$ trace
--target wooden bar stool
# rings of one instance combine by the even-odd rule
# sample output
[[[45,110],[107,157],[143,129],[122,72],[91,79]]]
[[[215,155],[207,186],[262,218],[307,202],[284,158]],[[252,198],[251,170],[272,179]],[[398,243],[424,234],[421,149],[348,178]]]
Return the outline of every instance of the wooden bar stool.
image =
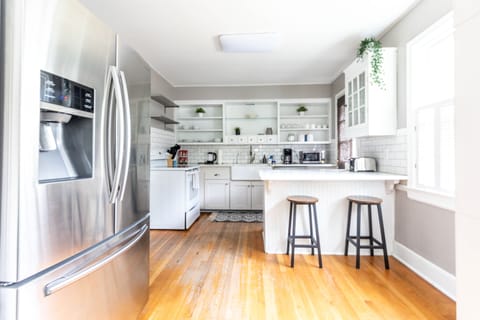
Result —
[[[287,244],[287,256],[289,253],[290,244],[292,248],[291,263],[291,267],[294,268],[294,260],[295,248],[311,248],[311,254],[314,255],[314,249],[318,249],[318,256],[319,268],[322,268],[322,264],[319,233],[316,208],[317,198],[308,196],[295,195],[297,196],[288,196],[287,199],[290,203],[288,235]],[[307,205],[309,212],[309,219],[310,235],[295,235],[296,223],[297,205]],[[310,244],[296,244],[295,239],[310,239]],[[313,235],[313,226],[315,226],[315,238]],[[312,223],[312,209],[313,213],[314,223]]]
[[[374,249],[383,249],[385,269],[389,269],[389,264],[385,236],[384,228],[381,205],[383,201],[381,198],[357,195],[346,197],[349,201],[348,216],[346,236],[345,247],[345,256],[348,256],[348,245],[350,241],[356,248],[356,268],[360,269],[360,249],[370,249],[370,255],[374,256]],[[372,228],[372,212],[371,208],[373,204],[377,207],[378,218],[381,237],[381,241],[380,241],[373,237]],[[368,236],[361,236],[361,208],[362,204],[368,206],[368,218],[369,232]],[[357,205],[357,226],[356,235],[351,235],[350,231],[352,208],[353,203]],[[369,239],[369,245],[361,245],[361,239]]]

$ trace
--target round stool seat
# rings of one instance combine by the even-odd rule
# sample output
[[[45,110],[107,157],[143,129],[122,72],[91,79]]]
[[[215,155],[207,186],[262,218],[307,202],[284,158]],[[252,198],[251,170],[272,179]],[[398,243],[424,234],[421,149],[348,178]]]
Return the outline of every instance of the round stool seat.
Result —
[[[374,197],[369,196],[355,195],[353,196],[349,196],[346,198],[350,201],[354,203],[361,204],[366,204],[377,205],[382,203],[384,201],[380,198]]]
[[[288,195],[287,200],[296,204],[314,204],[318,202],[318,198],[310,196],[296,195],[292,195],[294,196],[289,196]]]

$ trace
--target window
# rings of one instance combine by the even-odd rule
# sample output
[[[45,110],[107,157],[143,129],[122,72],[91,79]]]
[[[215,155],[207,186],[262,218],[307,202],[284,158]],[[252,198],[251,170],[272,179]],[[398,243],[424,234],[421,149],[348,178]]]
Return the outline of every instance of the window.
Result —
[[[428,193],[435,194],[450,197],[452,203],[441,207],[453,208],[453,197],[455,189],[454,154],[454,59],[453,14],[450,13],[407,44],[407,72],[408,108],[410,143],[409,187]],[[434,200],[432,204],[438,205],[438,201]]]

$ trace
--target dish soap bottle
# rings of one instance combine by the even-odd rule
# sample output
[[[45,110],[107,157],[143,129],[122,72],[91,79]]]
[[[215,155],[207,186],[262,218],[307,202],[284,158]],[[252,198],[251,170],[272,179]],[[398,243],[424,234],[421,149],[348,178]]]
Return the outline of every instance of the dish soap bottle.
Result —
[[[262,163],[264,164],[268,163],[267,162],[266,154],[264,154],[262,159]]]

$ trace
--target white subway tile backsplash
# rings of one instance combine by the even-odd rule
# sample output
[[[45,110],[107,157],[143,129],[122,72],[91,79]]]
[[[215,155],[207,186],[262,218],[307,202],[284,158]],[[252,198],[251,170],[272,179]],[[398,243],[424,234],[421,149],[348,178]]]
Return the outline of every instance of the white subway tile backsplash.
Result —
[[[385,172],[399,174],[408,174],[407,151],[407,135],[400,135],[398,136],[366,137],[357,139],[358,156],[367,156],[376,158],[377,162],[377,170],[381,172]]]
[[[217,156],[220,149],[223,153],[223,162],[227,164],[237,163],[244,164],[249,163],[249,157],[250,145],[185,145],[181,148],[188,151],[189,163],[192,164],[202,163],[206,161],[208,152],[216,152]],[[252,149],[255,154],[255,163],[260,163],[265,153],[267,158],[272,154],[277,162],[281,162],[281,157],[284,148],[291,148],[294,152],[294,161],[298,162],[298,151],[310,152],[314,151],[327,150],[327,162],[331,163],[335,163],[335,145],[271,145],[265,144],[267,145],[252,145]]]

